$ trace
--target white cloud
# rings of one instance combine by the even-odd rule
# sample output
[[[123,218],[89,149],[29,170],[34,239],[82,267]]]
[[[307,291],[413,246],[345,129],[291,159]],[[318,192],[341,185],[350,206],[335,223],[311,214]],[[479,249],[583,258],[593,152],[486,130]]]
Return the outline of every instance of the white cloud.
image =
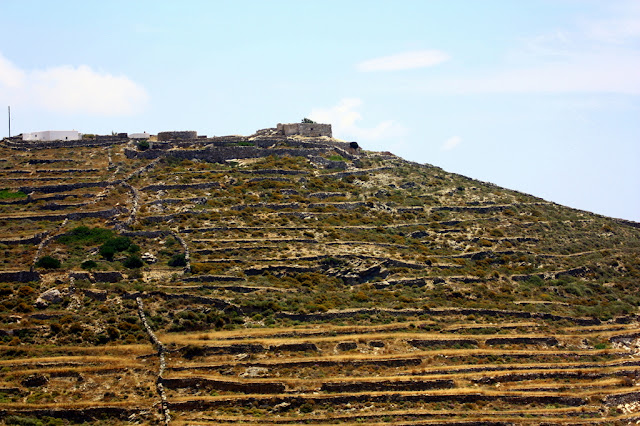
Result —
[[[334,136],[343,139],[353,139],[361,141],[375,141],[404,134],[405,130],[403,126],[392,120],[388,120],[382,121],[370,127],[361,127],[356,123],[362,119],[362,116],[357,109],[362,106],[362,100],[357,98],[344,98],[335,106],[328,108],[313,108],[308,117],[315,121],[325,123],[331,123]]]
[[[146,102],[147,96],[145,90],[126,77],[97,72],[83,65],[76,68],[69,66],[56,67],[43,71],[36,71],[31,74],[34,93],[37,97],[39,103],[47,109],[72,113],[85,112],[96,115],[129,115],[139,111]]]
[[[357,69],[364,72],[381,71],[391,71],[412,69],[430,67],[446,61],[450,59],[449,55],[443,52],[436,50],[421,50],[417,51],[406,52],[388,56],[376,58],[362,62],[357,65]]]
[[[25,73],[0,54],[0,87],[4,86],[8,88],[18,88],[24,85],[25,77]]]
[[[454,136],[445,141],[441,148],[441,150],[445,151],[449,151],[455,148],[460,144],[462,140],[460,136]]]
[[[103,116],[131,115],[141,110],[149,99],[145,89],[125,76],[116,76],[103,72],[98,72],[85,65],[75,67],[66,65],[42,70],[26,71],[18,68],[0,54],[0,94],[13,104],[18,104],[24,107],[37,107],[59,113],[70,114],[76,113]]]

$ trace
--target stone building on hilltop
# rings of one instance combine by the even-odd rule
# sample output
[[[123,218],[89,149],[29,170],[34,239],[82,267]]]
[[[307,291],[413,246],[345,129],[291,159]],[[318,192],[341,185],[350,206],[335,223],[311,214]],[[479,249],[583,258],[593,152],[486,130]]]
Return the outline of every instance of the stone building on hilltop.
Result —
[[[320,137],[325,136],[331,138],[332,136],[332,131],[331,124],[311,123],[302,122],[304,123],[292,123],[286,124],[278,123],[276,129],[277,133],[286,136],[291,136],[296,135],[308,137]]]

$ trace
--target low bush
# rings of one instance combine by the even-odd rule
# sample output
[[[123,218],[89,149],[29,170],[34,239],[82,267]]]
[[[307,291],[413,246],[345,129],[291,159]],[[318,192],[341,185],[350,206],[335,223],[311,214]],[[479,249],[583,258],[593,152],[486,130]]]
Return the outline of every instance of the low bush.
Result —
[[[113,260],[114,255],[119,252],[122,252],[130,248],[131,244],[130,238],[123,236],[116,237],[110,238],[100,247],[99,251],[102,256],[108,260]]]
[[[95,268],[98,266],[96,262],[92,260],[88,260],[81,263],[81,267],[86,270],[90,270]]]
[[[144,262],[138,256],[134,255],[133,255],[129,257],[123,262],[123,266],[130,269],[139,268],[143,266]]]
[[[172,258],[168,261],[168,265],[174,267],[183,267],[187,265],[186,259],[184,254],[176,254],[172,256]]]
[[[56,259],[55,257],[49,256],[44,256],[37,261],[36,264],[37,267],[48,269],[57,269],[61,267],[61,264],[60,260]]]
[[[137,147],[139,151],[145,151],[150,148],[150,144],[147,140],[143,140],[139,142],[138,141]]]
[[[103,243],[113,237],[113,231],[101,228],[90,228],[86,226],[79,226],[57,239],[60,243],[67,244],[80,243],[84,245],[91,245]]]

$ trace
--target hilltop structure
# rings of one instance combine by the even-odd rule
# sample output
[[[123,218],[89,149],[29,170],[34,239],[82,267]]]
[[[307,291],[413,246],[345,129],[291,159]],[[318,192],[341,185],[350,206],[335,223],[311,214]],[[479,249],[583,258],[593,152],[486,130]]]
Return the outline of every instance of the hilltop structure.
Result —
[[[27,133],[22,133],[22,139],[25,141],[52,141],[61,140],[65,141],[68,140],[73,141],[82,139],[82,134],[79,132],[74,130],[68,131],[62,131],[46,130],[48,131],[43,131]]]
[[[296,135],[308,137],[332,137],[332,129],[331,124],[311,123],[304,122],[300,123],[292,123],[286,124],[278,123],[276,129],[279,134],[286,136],[292,136]]]
[[[151,136],[152,135],[146,132],[141,132],[143,133],[129,133],[128,136],[131,139],[149,139]]]

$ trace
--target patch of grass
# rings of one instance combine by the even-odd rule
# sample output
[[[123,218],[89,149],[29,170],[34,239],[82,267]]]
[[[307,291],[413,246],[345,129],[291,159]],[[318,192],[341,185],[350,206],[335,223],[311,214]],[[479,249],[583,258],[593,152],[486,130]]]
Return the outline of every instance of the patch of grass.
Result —
[[[113,231],[111,230],[100,228],[90,228],[86,226],[79,226],[58,238],[58,242],[69,245],[73,244],[94,245],[103,243],[113,237]]]
[[[20,199],[28,197],[26,196],[28,195],[23,192],[18,190],[19,191],[13,191],[9,189],[1,189],[0,192],[0,200],[13,199]]]

